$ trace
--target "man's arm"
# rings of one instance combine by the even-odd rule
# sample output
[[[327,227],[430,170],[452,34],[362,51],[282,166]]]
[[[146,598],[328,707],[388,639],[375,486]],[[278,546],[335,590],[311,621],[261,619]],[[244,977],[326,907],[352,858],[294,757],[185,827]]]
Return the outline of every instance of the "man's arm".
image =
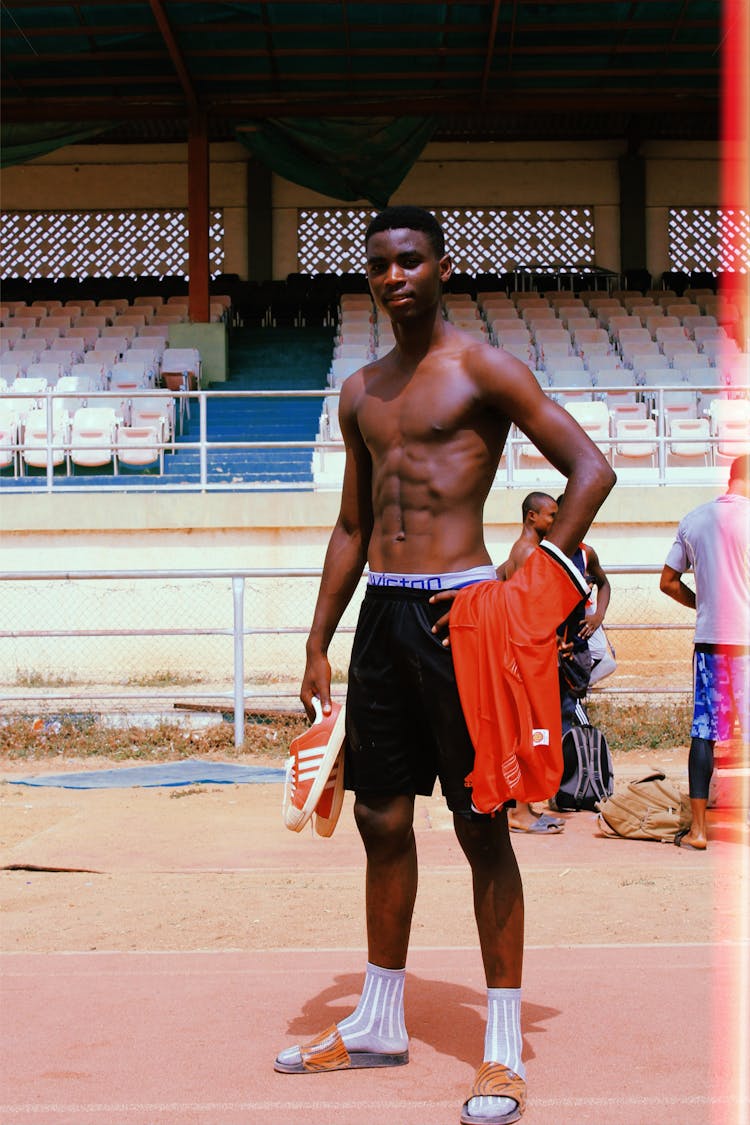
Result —
[[[355,415],[356,389],[360,385],[360,374],[348,377],[342,388],[339,407],[340,426],[345,445],[346,457],[340,511],[328,544],[314,615],[306,646],[307,658],[300,696],[309,718],[313,718],[312,696],[318,696],[325,714],[330,713],[330,687],[331,673],[327,652],[336,628],[356,588],[364,569],[373,522],[371,494],[371,459],[358,428]]]
[[[569,413],[545,395],[527,367],[500,349],[483,349],[482,360],[475,377],[484,397],[522,430],[544,455],[567,479],[564,503],[547,538],[570,557],[583,538],[604,500],[616,482],[616,475],[601,452]]]
[[[595,550],[586,544],[587,558],[587,572],[597,589],[596,611],[585,619],[579,631],[579,636],[587,640],[603,622],[610,601],[611,589],[609,581],[601,565]]]
[[[665,564],[660,579],[660,590],[680,604],[695,611],[696,605],[695,592],[682,581],[681,572]]]

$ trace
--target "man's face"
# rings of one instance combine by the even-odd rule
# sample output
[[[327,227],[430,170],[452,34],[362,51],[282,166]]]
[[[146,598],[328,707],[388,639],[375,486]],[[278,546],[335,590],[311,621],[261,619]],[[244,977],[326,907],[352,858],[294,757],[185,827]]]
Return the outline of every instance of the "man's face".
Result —
[[[548,534],[554,522],[558,509],[557,503],[553,500],[541,501],[539,511],[530,513],[532,517],[532,526],[542,538]]]
[[[451,268],[448,254],[438,259],[426,232],[400,228],[374,233],[367,242],[367,275],[372,295],[377,305],[396,323],[413,318],[433,307],[440,298],[441,284],[450,276]]]

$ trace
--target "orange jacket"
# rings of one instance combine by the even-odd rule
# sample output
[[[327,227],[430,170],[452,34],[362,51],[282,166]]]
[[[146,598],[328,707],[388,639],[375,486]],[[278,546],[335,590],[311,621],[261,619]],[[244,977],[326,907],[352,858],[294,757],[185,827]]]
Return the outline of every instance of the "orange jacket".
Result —
[[[472,789],[472,805],[478,812],[492,813],[510,799],[526,802],[545,800],[557,791],[562,773],[561,723],[556,628],[590,590],[576,566],[553,544],[544,541],[507,582],[482,582],[462,588],[452,603],[450,614],[450,638],[458,689],[467,725],[475,750],[474,770],[464,780]]]

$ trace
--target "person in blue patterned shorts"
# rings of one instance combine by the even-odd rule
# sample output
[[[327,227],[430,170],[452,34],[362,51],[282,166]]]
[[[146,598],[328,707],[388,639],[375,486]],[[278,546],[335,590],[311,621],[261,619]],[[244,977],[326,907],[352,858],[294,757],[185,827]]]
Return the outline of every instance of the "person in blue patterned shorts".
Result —
[[[691,827],[678,834],[675,843],[698,850],[706,849],[706,810],[716,742],[732,737],[737,723],[743,740],[745,753],[750,742],[750,485],[750,456],[744,454],[731,463],[727,493],[690,511],[679,524],[676,539],[668,554],[660,579],[660,590],[681,604],[697,611],[694,645],[694,710],[688,766],[690,798],[693,818]],[[692,568],[695,580],[695,593],[682,580],[681,575]]]

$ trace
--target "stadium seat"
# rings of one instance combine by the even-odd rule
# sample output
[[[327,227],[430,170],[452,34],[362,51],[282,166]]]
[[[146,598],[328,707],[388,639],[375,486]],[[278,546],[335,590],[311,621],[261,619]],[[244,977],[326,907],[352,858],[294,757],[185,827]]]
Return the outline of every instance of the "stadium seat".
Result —
[[[21,459],[21,465],[39,468],[46,468],[48,464],[49,450],[51,449],[51,462],[54,467],[67,463],[70,428],[70,418],[62,403],[54,400],[53,404],[51,447],[48,441],[48,412],[46,407],[29,411],[25,421]]]
[[[151,426],[132,425],[117,427],[115,438],[114,453],[115,473],[119,466],[125,465],[135,468],[144,469],[150,465],[158,463],[160,473],[164,472],[163,459],[163,450],[160,446],[162,438],[156,428]]]
[[[84,407],[76,411],[72,421],[70,440],[70,459],[73,466],[88,467],[105,467],[113,464],[117,418],[114,410],[107,407]]]
[[[632,464],[635,460],[653,467],[656,462],[657,445],[656,436],[656,423],[652,418],[645,419],[621,419],[617,421],[615,429],[616,448],[616,457]]]
[[[711,450],[709,424],[706,419],[682,418],[669,418],[667,433],[669,438],[667,445],[668,464],[694,464],[700,461],[705,467],[711,463]]]

